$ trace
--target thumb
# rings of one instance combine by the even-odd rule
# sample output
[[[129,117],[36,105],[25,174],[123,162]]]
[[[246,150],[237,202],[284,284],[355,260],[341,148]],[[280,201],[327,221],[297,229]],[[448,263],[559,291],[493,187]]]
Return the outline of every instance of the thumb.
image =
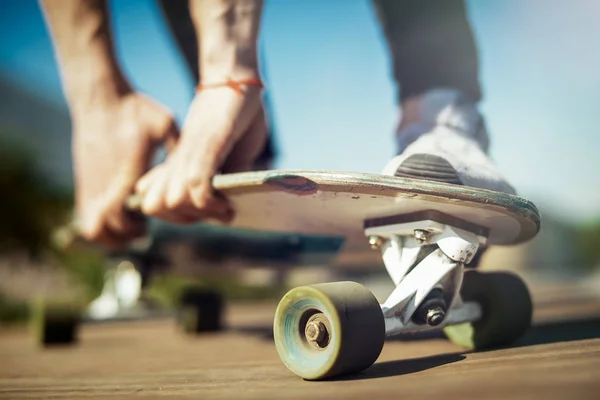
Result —
[[[268,126],[262,106],[245,133],[235,144],[232,150],[227,157],[221,168],[221,173],[226,173],[243,172],[253,170],[256,162],[267,145],[268,139]]]
[[[180,129],[172,112],[159,104],[159,109],[153,108],[149,109],[145,116],[149,124],[150,132],[154,146],[154,151],[158,145],[164,145],[167,151],[171,153],[178,141],[180,136]]]

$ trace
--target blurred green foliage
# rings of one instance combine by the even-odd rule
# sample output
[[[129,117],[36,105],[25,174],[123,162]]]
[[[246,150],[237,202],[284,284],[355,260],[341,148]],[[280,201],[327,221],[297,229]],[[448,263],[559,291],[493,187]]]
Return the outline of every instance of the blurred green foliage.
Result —
[[[98,295],[102,288],[104,271],[104,256],[97,252],[78,250],[65,252],[56,247],[53,238],[54,231],[69,222],[72,214],[73,200],[72,190],[58,187],[50,182],[36,166],[34,155],[23,145],[14,141],[6,140],[4,128],[0,129],[0,256],[26,252],[32,261],[41,262],[46,265],[58,266],[57,273],[66,275],[73,286],[73,291],[82,295],[86,302]],[[30,306],[26,300],[11,299],[0,292],[0,323],[20,322],[28,318]]]
[[[187,288],[208,289],[215,290],[223,294],[224,298],[231,302],[251,300],[253,301],[268,300],[279,298],[291,288],[280,287],[273,285],[252,285],[244,284],[230,277],[226,276],[197,279],[189,278],[171,274],[164,274],[153,277],[147,289],[147,296],[152,299],[169,308],[174,309],[177,305],[180,294]]]
[[[104,277],[106,270],[106,257],[102,254],[98,252],[86,250],[79,250],[75,249],[67,252],[55,253],[55,259],[57,263],[68,276],[73,286],[79,288],[83,301],[90,301],[101,294],[104,283]]]
[[[14,143],[3,141],[0,146],[0,211],[0,254],[16,250],[27,250],[31,257],[37,258],[47,251],[52,250],[51,235],[56,227],[65,222],[69,216],[72,208],[72,192],[49,184],[35,168],[34,157],[24,147]]]
[[[30,309],[27,302],[11,299],[7,296],[0,292],[0,324],[12,324],[25,321],[28,317],[30,312]]]
[[[590,271],[600,268],[600,219],[589,223],[578,226],[575,230],[574,237],[575,235],[574,245],[576,248],[576,253],[580,258],[580,264],[583,269]]]

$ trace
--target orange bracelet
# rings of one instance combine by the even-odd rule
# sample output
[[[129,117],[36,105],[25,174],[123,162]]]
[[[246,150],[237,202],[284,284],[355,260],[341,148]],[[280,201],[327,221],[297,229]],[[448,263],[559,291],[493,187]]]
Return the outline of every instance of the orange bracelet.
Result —
[[[209,84],[199,84],[197,87],[197,91],[208,88],[222,87],[226,86],[229,87],[242,96],[243,92],[240,85],[246,85],[264,87],[262,81],[256,78],[251,79],[236,81],[229,79],[225,82]]]

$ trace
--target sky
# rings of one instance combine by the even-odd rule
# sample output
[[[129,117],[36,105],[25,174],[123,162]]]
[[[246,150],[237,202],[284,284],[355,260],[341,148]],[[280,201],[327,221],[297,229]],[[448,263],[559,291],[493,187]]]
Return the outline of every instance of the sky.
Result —
[[[538,205],[568,218],[583,219],[600,216],[600,147],[596,140],[600,115],[600,52],[598,48],[600,3],[586,0],[514,0],[482,1],[472,0],[467,2],[469,15],[479,48],[484,99],[481,105],[491,136],[491,157],[518,192]],[[277,167],[287,169],[325,169],[343,171],[379,172],[394,152],[393,133],[400,114],[386,44],[369,0],[267,0],[262,21],[261,46],[265,54],[263,66],[266,72],[280,155]],[[152,0],[112,0],[111,5],[118,55],[127,74],[135,86],[171,108],[180,122],[185,116],[192,92],[192,82]],[[0,0],[0,73],[64,107],[58,72],[48,34],[36,0]]]

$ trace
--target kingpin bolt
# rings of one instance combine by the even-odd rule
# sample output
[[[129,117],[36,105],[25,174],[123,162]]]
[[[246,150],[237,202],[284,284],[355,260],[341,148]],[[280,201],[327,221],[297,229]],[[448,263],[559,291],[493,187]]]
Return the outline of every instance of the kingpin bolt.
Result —
[[[421,230],[415,230],[414,233],[414,238],[416,239],[417,243],[422,244],[428,241],[429,237],[429,235],[427,231]]]
[[[443,322],[445,315],[445,314],[444,310],[440,307],[436,307],[429,310],[428,311],[426,315],[426,323],[431,326],[436,326]]]
[[[369,243],[372,249],[376,249],[380,247],[382,245],[383,241],[381,237],[372,235],[374,236],[372,236],[369,237]]]

